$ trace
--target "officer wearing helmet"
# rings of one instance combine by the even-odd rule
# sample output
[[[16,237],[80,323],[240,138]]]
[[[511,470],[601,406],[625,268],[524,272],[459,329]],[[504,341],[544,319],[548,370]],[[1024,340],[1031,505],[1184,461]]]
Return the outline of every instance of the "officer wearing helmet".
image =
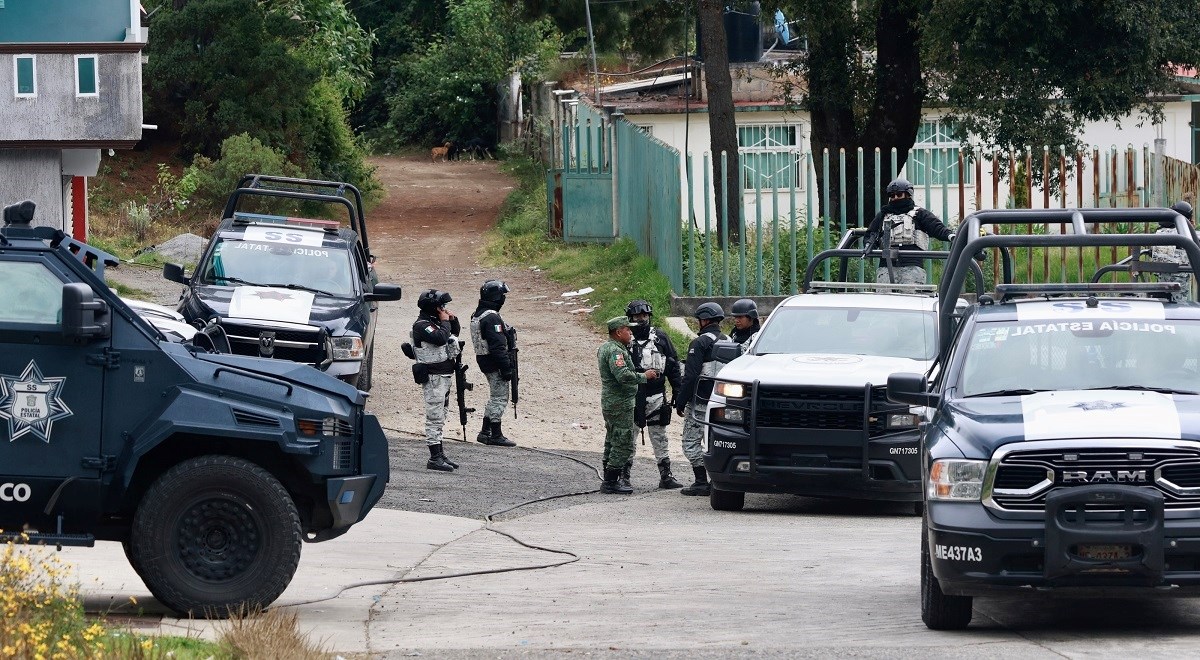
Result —
[[[724,317],[723,309],[716,302],[706,302],[697,307],[695,314],[700,329],[698,335],[689,346],[685,363],[682,387],[676,398],[676,410],[684,418],[683,431],[683,452],[694,470],[695,482],[681,490],[681,494],[689,496],[707,496],[711,491],[703,461],[703,428],[693,417],[694,406],[692,401],[701,377],[715,375],[721,366],[714,358],[713,349],[717,341],[730,339],[720,331],[720,324]]]
[[[886,186],[887,202],[868,226],[869,242],[880,241],[887,235],[891,248],[908,251],[917,250],[929,250],[929,236],[945,241],[952,241],[954,235],[934,213],[915,205],[913,198],[914,187],[905,178],[897,178]],[[892,283],[891,270],[897,284],[924,284],[927,277],[919,257],[902,257],[889,265],[882,260],[877,270],[876,282]]]
[[[1151,250],[1151,260],[1155,262],[1179,264],[1180,272],[1174,273],[1163,273],[1155,275],[1159,282],[1178,282],[1181,286],[1181,292],[1172,295],[1172,301],[1181,302],[1187,299],[1191,290],[1191,268],[1186,252],[1179,248],[1171,246],[1154,246]],[[1182,200],[1176,203],[1170,208],[1183,216],[1191,224],[1193,212],[1192,204]],[[1174,220],[1160,220],[1156,234],[1174,234],[1178,232]]]
[[[666,382],[670,382],[672,391],[677,394],[681,386],[681,370],[676,351],[670,340],[662,330],[652,325],[652,306],[646,300],[633,300],[627,305],[626,314],[629,320],[632,337],[629,347],[635,369],[641,373],[652,369],[663,376],[638,386],[634,418],[638,427],[647,429],[660,474],[659,489],[675,489],[683,486],[672,474],[665,428],[672,416],[672,411],[666,396]],[[623,476],[628,481],[632,460],[623,467]]]
[[[733,318],[734,328],[731,333],[731,339],[740,345],[741,354],[747,353],[754,338],[757,334],[761,327],[757,308],[755,300],[744,298],[736,301],[730,308],[730,314]]]
[[[420,313],[411,330],[413,353],[417,363],[414,374],[418,382],[422,384],[425,406],[425,428],[426,440],[430,453],[426,469],[451,472],[459,466],[445,456],[442,441],[442,435],[449,405],[449,396],[455,371],[455,358],[459,355],[460,347],[457,337],[460,331],[460,324],[457,318],[445,308],[452,299],[449,293],[431,288],[420,294],[417,301]]]
[[[501,419],[510,399],[509,384],[515,374],[516,330],[504,322],[499,313],[510,290],[502,280],[487,280],[481,287],[478,306],[470,318],[470,331],[479,369],[486,377],[489,387],[489,398],[484,410],[481,430],[477,435],[477,441],[487,445],[502,446],[516,446],[514,442],[505,437],[501,429]]]

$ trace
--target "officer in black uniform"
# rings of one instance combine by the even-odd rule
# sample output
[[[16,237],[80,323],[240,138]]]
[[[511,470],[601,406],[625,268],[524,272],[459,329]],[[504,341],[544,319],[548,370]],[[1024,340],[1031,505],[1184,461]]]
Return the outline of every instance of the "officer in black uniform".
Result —
[[[452,471],[459,466],[445,456],[442,443],[442,433],[447,414],[455,369],[455,358],[459,355],[460,348],[457,336],[461,330],[459,320],[445,308],[452,299],[448,292],[431,289],[421,293],[417,302],[420,313],[411,330],[412,346],[418,366],[414,373],[423,372],[416,377],[422,383],[426,414],[425,433],[430,455],[426,468],[441,471]]]
[[[635,369],[641,373],[652,369],[663,376],[639,385],[635,405],[635,424],[640,428],[645,428],[650,438],[653,453],[660,472],[659,489],[677,489],[683,486],[672,474],[666,430],[672,415],[672,406],[666,396],[666,381],[670,382],[672,392],[677,394],[681,386],[681,369],[677,353],[669,338],[663,330],[652,325],[652,307],[649,302],[640,299],[631,301],[627,306],[626,311],[633,337],[629,347]],[[632,460],[623,469],[623,477],[628,481]]]
[[[680,491],[683,496],[708,496],[711,491],[703,461],[703,426],[693,418],[694,406],[693,399],[701,376],[714,376],[722,366],[714,359],[713,350],[715,342],[729,338],[721,332],[720,324],[724,317],[723,309],[716,302],[706,302],[697,307],[695,314],[700,330],[698,335],[690,344],[685,362],[682,387],[676,399],[676,410],[684,418],[683,431],[683,451],[693,469],[695,478],[694,483]]]
[[[470,320],[472,342],[480,371],[485,375],[489,385],[489,398],[484,410],[481,430],[477,436],[477,441],[488,445],[501,446],[516,446],[514,442],[505,437],[500,426],[503,414],[510,400],[510,383],[515,374],[516,340],[516,330],[504,322],[499,313],[510,290],[502,280],[489,280],[481,286],[479,303]]]
[[[890,247],[899,250],[929,250],[929,236],[945,241],[952,241],[954,235],[950,228],[946,227],[937,216],[928,210],[915,205],[913,185],[905,179],[897,178],[886,186],[887,202],[868,226],[869,241],[878,241],[876,245],[882,245],[882,232],[890,232]],[[895,260],[891,269],[897,284],[925,284],[926,276],[922,260],[917,257],[905,257]],[[886,263],[882,259],[877,270],[876,282],[891,283],[891,277]]]
[[[730,336],[733,341],[739,344],[742,354],[747,353],[751,344],[761,327],[756,303],[753,299],[743,298],[734,302],[730,309],[730,314],[733,318],[734,326]]]

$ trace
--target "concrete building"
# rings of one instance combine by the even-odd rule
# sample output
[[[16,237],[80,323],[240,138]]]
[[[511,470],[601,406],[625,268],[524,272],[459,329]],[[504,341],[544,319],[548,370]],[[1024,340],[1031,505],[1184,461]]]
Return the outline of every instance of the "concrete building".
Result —
[[[86,178],[97,173],[102,149],[129,149],[141,139],[143,115],[141,75],[142,51],[147,43],[138,0],[0,0],[0,137],[0,205],[30,199],[38,205],[36,224],[58,227],[77,237],[86,237]]]

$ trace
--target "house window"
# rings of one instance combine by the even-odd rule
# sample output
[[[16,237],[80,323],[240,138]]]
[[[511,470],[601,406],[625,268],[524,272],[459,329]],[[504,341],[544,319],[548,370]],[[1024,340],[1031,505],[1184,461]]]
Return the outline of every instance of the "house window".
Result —
[[[958,163],[961,143],[954,137],[955,127],[951,122],[939,120],[923,121],[919,127],[915,143],[910,152],[905,169],[907,177],[915,187],[925,186],[958,185],[960,181]],[[973,183],[971,169],[964,160],[962,183],[969,185]]]
[[[748,125],[738,126],[739,153],[742,167],[742,184],[746,192],[758,189],[785,189],[802,186],[799,148],[800,130],[799,125],[772,124],[768,125]]]
[[[77,97],[93,97],[98,96],[97,55],[75,55],[75,85]]]
[[[36,97],[36,66],[35,55],[19,55],[14,57],[14,68],[15,96],[19,98],[27,98]]]

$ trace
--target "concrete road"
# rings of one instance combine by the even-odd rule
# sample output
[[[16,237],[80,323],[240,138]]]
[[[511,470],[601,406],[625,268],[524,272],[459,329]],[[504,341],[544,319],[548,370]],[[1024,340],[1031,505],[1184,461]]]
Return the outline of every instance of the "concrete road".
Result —
[[[629,497],[589,495],[546,503],[524,515],[514,512],[494,527],[533,545],[575,553],[579,560],[557,567],[438,579],[456,573],[525,568],[568,560],[572,557],[529,548],[487,529],[480,517],[445,516],[422,512],[378,509],[343,538],[305,547],[298,575],[277,605],[296,609],[303,629],[341,653],[385,657],[628,657],[679,658],[868,656],[873,657],[1182,657],[1200,652],[1200,601],[1059,601],[1036,598],[977,599],[972,629],[964,633],[936,633],[926,629],[919,619],[918,521],[901,505],[841,503],[799,498],[749,496],[747,512],[712,512],[706,499],[686,498],[673,491],[654,491],[647,472],[639,493]],[[136,615],[126,620],[141,630],[215,636],[218,624],[168,619],[127,564],[119,545],[102,543],[100,549],[67,549],[63,557],[77,568],[89,609]],[[524,490],[520,483],[487,482],[490,490],[479,490],[475,510],[497,510]],[[543,462],[526,469],[551,472],[553,456],[486,448],[488,461]],[[564,492],[588,486],[588,468],[573,463],[562,469]],[[427,498],[432,489],[389,494],[391,507]],[[418,459],[421,446],[416,443],[395,455]],[[389,580],[408,580],[394,584],[352,585]],[[530,496],[544,495],[544,482]]]

